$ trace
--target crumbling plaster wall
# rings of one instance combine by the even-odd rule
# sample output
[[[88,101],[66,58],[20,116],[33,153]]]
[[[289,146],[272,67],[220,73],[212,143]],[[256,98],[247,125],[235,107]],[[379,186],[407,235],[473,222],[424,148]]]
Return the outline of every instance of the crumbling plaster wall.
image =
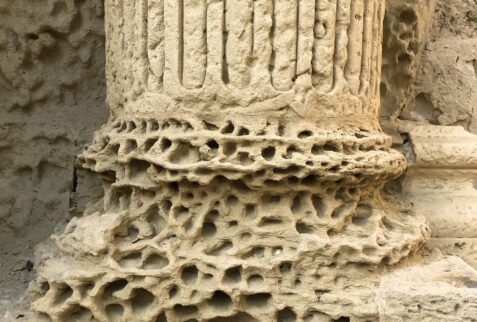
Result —
[[[28,262],[31,258],[33,245],[47,237],[58,223],[65,223],[71,216],[81,212],[86,202],[93,201],[101,191],[96,180],[85,172],[74,172],[74,158],[91,139],[92,132],[104,124],[107,117],[105,102],[103,8],[102,0],[45,0],[32,2],[27,0],[0,1],[0,249],[3,259],[0,263],[0,299],[23,293],[29,279]],[[477,0],[460,0],[454,1],[436,0],[388,0],[383,58],[382,113],[383,123],[397,131],[401,120],[447,125],[461,125],[477,134],[477,115],[474,111],[477,101]]]
[[[41,1],[19,0],[0,0],[0,7],[0,257],[0,300],[11,301],[23,293],[29,283],[33,248],[35,244],[47,238],[58,224],[66,223],[70,216],[81,212],[87,202],[94,200],[96,195],[101,192],[98,181],[88,173],[76,171],[74,165],[75,157],[91,140],[93,131],[99,128],[108,118],[105,104],[103,3],[99,0],[45,0]]]

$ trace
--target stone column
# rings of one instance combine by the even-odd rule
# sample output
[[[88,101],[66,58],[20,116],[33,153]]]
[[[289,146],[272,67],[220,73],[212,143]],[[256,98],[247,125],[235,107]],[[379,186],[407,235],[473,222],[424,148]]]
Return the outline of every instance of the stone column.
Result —
[[[112,118],[97,134],[91,147],[78,158],[79,166],[97,172],[104,182],[105,200],[93,206],[80,218],[72,219],[67,228],[39,250],[33,309],[57,322],[91,318],[101,321],[364,321],[377,320],[376,287],[382,272],[418,250],[430,235],[422,217],[382,199],[379,190],[385,182],[400,175],[406,166],[404,156],[390,149],[391,142],[378,126],[379,91],[384,0],[114,0],[106,1],[108,102]]]

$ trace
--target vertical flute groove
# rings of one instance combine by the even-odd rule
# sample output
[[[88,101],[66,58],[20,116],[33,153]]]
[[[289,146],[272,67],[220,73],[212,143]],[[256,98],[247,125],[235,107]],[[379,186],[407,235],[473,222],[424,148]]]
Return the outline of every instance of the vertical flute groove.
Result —
[[[177,65],[178,71],[178,77],[179,81],[183,86],[184,58],[184,1],[186,0],[177,0],[178,2],[178,22],[179,30],[178,29],[179,36],[178,60],[177,58],[178,67]]]
[[[298,69],[299,51],[299,47],[300,27],[300,0],[296,0],[296,20],[295,24],[296,24],[295,45],[295,64],[294,73],[292,81],[294,83],[298,75]]]
[[[378,68],[377,64],[378,60],[378,51],[380,47],[378,43],[379,43],[379,37],[378,33],[380,29],[378,23],[377,25],[378,18],[380,15],[380,9],[379,4],[375,3],[374,9],[373,20],[374,21],[373,26],[372,33],[373,31],[372,38],[372,42],[373,46],[372,50],[370,54],[369,79],[369,94],[373,100],[374,98],[374,84],[377,76]]]
[[[148,31],[147,27],[148,23],[147,15],[148,9],[148,0],[141,0],[139,10],[136,11],[136,16],[135,21],[137,21],[139,25],[137,28],[137,33],[136,37],[140,39],[140,45],[139,52],[136,58],[138,59],[139,63],[139,67],[137,71],[137,76],[140,81],[139,88],[142,92],[147,86],[148,77],[147,77],[149,65],[148,63],[147,46]],[[137,87],[135,90],[138,91]]]
[[[350,92],[354,95],[358,95],[360,84],[360,78],[363,49],[363,34],[364,12],[364,3],[356,1],[351,1],[350,25],[348,29],[348,60],[345,69],[345,77],[348,83]]]
[[[228,40],[227,19],[227,0],[224,0],[223,3],[222,29],[222,50],[223,54],[222,59],[222,80],[224,84],[229,84],[230,81],[229,74],[227,58],[227,44]]]
[[[334,44],[334,49],[332,64],[332,83],[331,88],[330,90],[334,89],[337,81],[338,56],[341,49],[339,46],[339,29],[338,31],[339,24],[339,20],[341,12],[341,2],[340,0],[336,0],[335,17],[335,23]]]
[[[370,53],[372,42],[372,29],[372,20],[371,20],[374,15],[374,9],[370,10],[369,0],[365,0],[365,5],[364,14],[363,21],[364,19],[363,36],[363,40],[362,59],[361,66],[360,85],[359,94],[362,95],[366,93],[367,88],[369,80],[369,61]]]
[[[327,93],[332,90],[334,69],[335,36],[337,0],[316,0],[315,10],[314,41],[312,67],[312,82],[315,89],[322,93]]]
[[[379,12],[378,21],[379,25],[378,38],[378,42],[376,52],[377,50],[376,56],[377,56],[375,69],[376,75],[374,85],[374,94],[375,98],[379,98],[380,95],[379,90],[381,78],[381,71],[380,73],[382,62],[382,53],[383,31],[383,23],[385,7],[381,2],[379,5]]]
[[[148,0],[147,39],[148,61],[149,71],[148,84],[151,89],[155,89],[161,91],[163,88],[163,83],[165,63],[165,43],[164,4],[164,0]]]

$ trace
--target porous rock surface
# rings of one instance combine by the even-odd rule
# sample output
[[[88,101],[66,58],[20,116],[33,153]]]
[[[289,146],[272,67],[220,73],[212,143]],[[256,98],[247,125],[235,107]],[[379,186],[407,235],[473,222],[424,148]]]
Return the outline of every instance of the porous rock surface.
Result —
[[[36,282],[32,285],[33,309],[45,320],[68,321],[93,319],[101,321],[377,321],[379,314],[376,297],[381,275],[403,259],[418,252],[430,235],[423,217],[382,198],[378,189],[387,181],[400,175],[405,167],[404,157],[391,149],[391,140],[381,132],[378,122],[382,29],[384,2],[380,0],[359,1],[283,2],[256,1],[203,3],[197,2],[125,1],[117,0],[106,4],[108,104],[113,117],[95,136],[94,142],[78,159],[78,165],[100,174],[106,197],[69,223],[64,232],[55,236],[38,251]]]
[[[456,259],[394,274],[390,266],[418,249],[428,234],[421,218],[402,206],[382,201],[375,188],[402,172],[403,160],[389,153],[390,142],[377,128],[374,116],[354,117],[379,106],[368,92],[359,99],[362,103],[342,93],[342,59],[351,61],[344,68],[349,90],[355,96],[366,83],[368,62],[361,60],[360,27],[355,28],[347,49],[356,55],[334,55],[333,45],[342,45],[345,38],[326,33],[333,21],[333,7],[343,1],[321,1],[323,12],[287,2],[226,2],[228,13],[221,24],[215,19],[204,19],[204,10],[213,18],[224,12],[219,4],[184,1],[182,15],[162,2],[150,0],[148,5],[111,0],[109,31],[121,37],[108,37],[108,100],[113,116],[79,164],[98,172],[105,185],[106,197],[39,250],[37,285],[33,287],[36,310],[50,315],[36,316],[30,320],[135,320],[292,321],[369,320],[398,321],[403,319],[461,321],[474,319],[469,302],[476,277]],[[101,2],[59,0],[36,3],[13,1],[0,5],[5,41],[0,42],[1,68],[0,97],[8,126],[0,141],[7,156],[1,180],[9,195],[3,206],[8,229],[16,221],[15,235],[35,233],[36,244],[70,208],[77,214],[76,196],[91,200],[92,189],[81,185],[86,172],[78,171],[75,178],[71,158],[88,139],[88,131],[101,122],[102,83],[97,81],[102,72]],[[420,0],[388,1],[386,8],[381,115],[442,124],[460,124],[472,130],[474,70],[472,0],[438,1],[431,39],[442,49],[422,52],[425,47],[434,2]],[[474,238],[433,237],[430,244],[464,257],[470,264],[476,258]],[[294,13],[309,22],[314,14],[317,23],[310,38],[293,36]],[[55,155],[43,156],[49,150],[35,138],[47,132],[47,146],[54,146]],[[428,283],[440,283],[442,270],[452,285],[429,288]],[[21,176],[24,162],[38,175]],[[45,185],[48,195],[24,187]],[[353,4],[352,15],[370,4]],[[343,30],[347,14],[334,22]],[[465,173],[460,177],[469,191],[469,176]],[[146,15],[149,23],[129,23]],[[212,33],[223,30],[227,42]],[[270,66],[269,73],[251,66]],[[466,280],[456,284],[455,277],[463,275]],[[30,116],[28,126],[23,125],[25,113]],[[412,84],[418,72],[417,93]],[[328,61],[338,59],[337,70]],[[270,15],[271,9],[288,14]],[[57,194],[49,189],[60,183]],[[177,31],[183,22],[183,39]],[[72,180],[79,184],[72,194]],[[310,35],[310,27],[299,29]],[[66,59],[50,59],[54,54]],[[450,79],[458,85],[446,86]],[[456,169],[446,169],[450,177]],[[52,117],[60,119],[51,126]],[[422,292],[415,295],[416,284]],[[16,21],[28,17],[28,23]]]
[[[383,80],[381,84],[381,97],[382,101],[381,118],[392,122],[393,126],[386,126],[387,133],[397,133],[397,129],[392,130],[395,120],[399,119],[428,124],[451,126],[461,126],[473,133],[477,133],[477,124],[475,108],[477,104],[477,51],[477,3],[473,0],[459,0],[450,2],[445,0],[388,0],[386,8],[386,18],[384,24],[385,40],[383,44]]]
[[[472,133],[477,134],[477,115],[476,110],[477,100],[477,3],[472,0],[460,0],[455,2],[442,1],[438,2],[428,44],[423,52],[421,64],[417,72],[416,83],[413,96],[415,97],[413,101],[403,113],[404,118],[413,120],[426,121],[430,123],[448,126],[461,126]]]
[[[408,109],[413,99],[414,86],[416,81],[417,71],[421,65],[421,58],[429,37],[429,33],[432,26],[432,21],[433,15],[436,5],[436,0],[388,0],[386,3],[386,12],[384,22],[383,61],[382,62],[382,78],[380,86],[381,105],[380,116],[383,119],[394,119],[401,116],[404,109]]]

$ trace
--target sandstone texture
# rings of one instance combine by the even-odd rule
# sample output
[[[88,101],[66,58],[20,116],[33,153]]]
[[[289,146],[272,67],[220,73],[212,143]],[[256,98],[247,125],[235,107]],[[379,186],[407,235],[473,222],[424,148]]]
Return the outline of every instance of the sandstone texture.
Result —
[[[419,126],[412,129],[409,133],[409,138],[411,149],[408,159],[409,167],[402,184],[404,198],[412,203],[416,211],[426,216],[430,225],[433,238],[430,244],[439,248],[448,254],[459,255],[470,264],[477,268],[476,246],[477,242],[477,135],[472,135],[461,127],[423,126]]]
[[[412,102],[414,97],[414,87],[418,70],[421,66],[421,58],[425,49],[428,40],[436,5],[436,0],[388,0],[386,3],[386,13],[384,21],[384,31],[382,73],[382,80],[380,86],[381,106],[380,115],[382,119],[394,119],[401,116],[404,109],[408,108]]]
[[[90,0],[0,1],[0,215],[1,233],[0,320],[11,321],[477,321],[477,139],[476,116],[476,2],[469,0],[349,0],[297,1],[247,0],[227,1],[113,0],[103,2]],[[34,272],[28,296],[16,303]],[[55,231],[52,236],[36,248],[36,260],[31,255],[33,246]]]
[[[111,111],[110,121],[97,132],[92,145],[78,157],[78,165],[99,174],[106,196],[38,249],[35,283],[31,284],[32,308],[44,320],[153,321],[373,321],[401,314],[429,320],[436,316],[432,311],[409,314],[409,310],[393,305],[396,297],[403,307],[409,306],[387,284],[412,284],[414,279],[439,266],[439,262],[400,273],[395,266],[419,253],[431,234],[423,216],[388,196],[382,197],[379,189],[389,180],[397,178],[405,169],[405,156],[391,149],[392,140],[381,131],[378,122],[380,85],[382,26],[385,10],[384,1],[268,2],[216,2],[203,5],[197,2],[147,1],[130,2],[118,0],[106,4],[108,106]],[[464,318],[472,317],[472,305],[463,305],[474,297],[471,285],[458,294]],[[473,278],[474,270],[461,261],[453,278]],[[426,289],[428,297],[440,297],[440,287]],[[445,311],[440,316],[451,319],[461,315]],[[437,271],[437,278],[427,280],[435,285],[442,279]]]
[[[385,40],[383,46],[383,81],[381,85],[381,96],[383,104],[381,114],[382,120],[391,120],[400,119],[438,125],[458,125],[473,133],[477,133],[477,124],[475,108],[477,104],[477,3],[473,0],[459,0],[450,2],[443,0],[434,1],[430,0],[389,0],[387,6],[387,14],[385,22]],[[389,134],[396,131],[389,129]]]
[[[447,2],[442,1],[438,4],[430,37],[430,41],[423,52],[422,62],[417,74],[416,85],[414,91],[414,102],[404,112],[405,118],[422,121],[427,119],[431,124],[448,125],[459,125],[473,133],[477,133],[477,115],[476,111],[477,101],[477,3],[471,0]]]
[[[101,1],[21,1],[0,1],[0,254],[0,304],[12,305],[24,293],[32,274],[33,246],[47,237],[59,223],[65,226],[71,215],[82,213],[84,206],[102,192],[95,175],[75,170],[74,161],[76,156],[91,139],[92,133],[108,117],[104,102],[104,44],[103,9]]]
[[[93,143],[78,159],[78,166],[97,172],[103,182],[105,198],[69,223],[64,232],[56,235],[38,251],[36,283],[32,284],[33,309],[41,318],[57,321],[93,318],[100,321],[215,320],[275,321],[294,320],[376,320],[379,314],[375,298],[381,272],[420,250],[430,235],[423,217],[380,197],[379,188],[388,180],[398,177],[405,168],[404,156],[390,149],[391,141],[378,126],[382,28],[385,9],[383,0],[362,1],[294,2],[244,1],[241,6],[228,2],[209,3],[206,10],[195,1],[181,5],[171,1],[116,1],[106,4],[108,104],[112,115],[107,125],[97,132]]]
[[[477,314],[477,271],[457,257],[446,257],[438,259],[431,255],[431,259],[424,260],[422,264],[398,269],[394,272],[383,277],[380,287],[379,305],[380,309],[380,321],[392,322],[399,321],[475,321]]]

